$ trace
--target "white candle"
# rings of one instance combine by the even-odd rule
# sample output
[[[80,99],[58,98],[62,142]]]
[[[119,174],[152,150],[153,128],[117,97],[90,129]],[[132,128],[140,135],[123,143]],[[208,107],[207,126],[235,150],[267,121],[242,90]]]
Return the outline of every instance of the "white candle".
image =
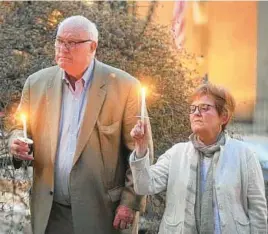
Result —
[[[26,116],[23,114],[22,113],[21,117],[23,124],[23,129],[24,137],[26,140],[27,136],[27,129],[26,120]]]
[[[144,87],[141,89],[141,120],[144,124],[145,117],[145,113],[146,103],[145,105],[146,91]]]

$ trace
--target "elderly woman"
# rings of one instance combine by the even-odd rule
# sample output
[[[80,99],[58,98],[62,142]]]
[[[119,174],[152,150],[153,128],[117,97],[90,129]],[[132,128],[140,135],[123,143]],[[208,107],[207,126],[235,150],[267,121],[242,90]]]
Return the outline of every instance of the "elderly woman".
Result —
[[[189,114],[192,132],[189,138],[189,142],[176,144],[162,155],[155,164],[150,166],[148,152],[147,127],[140,120],[130,132],[136,143],[135,149],[130,158],[130,164],[133,175],[135,191],[139,194],[146,195],[155,194],[167,190],[165,211],[161,223],[159,233],[164,234],[178,233],[191,234],[199,233],[206,234],[237,234],[262,234],[267,233],[267,211],[263,175],[258,161],[254,154],[243,142],[230,138],[224,131],[235,110],[235,103],[231,94],[223,88],[210,84],[206,84],[199,87],[190,98]]]

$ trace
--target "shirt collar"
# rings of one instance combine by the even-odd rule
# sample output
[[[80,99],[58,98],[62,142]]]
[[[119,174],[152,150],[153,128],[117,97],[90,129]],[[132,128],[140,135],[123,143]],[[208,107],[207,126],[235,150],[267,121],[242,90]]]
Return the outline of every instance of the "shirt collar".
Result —
[[[93,72],[95,62],[94,59],[92,61],[85,72],[84,73],[82,77],[83,82],[83,86],[85,86],[85,84],[89,81],[91,76]],[[63,73],[62,80],[63,80],[68,84],[70,83],[67,77],[67,75],[65,71]]]

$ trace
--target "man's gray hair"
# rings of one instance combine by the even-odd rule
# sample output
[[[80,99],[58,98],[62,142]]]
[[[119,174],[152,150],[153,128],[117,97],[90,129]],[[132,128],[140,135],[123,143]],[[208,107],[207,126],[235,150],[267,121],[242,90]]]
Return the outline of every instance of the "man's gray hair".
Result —
[[[62,26],[67,24],[77,28],[81,28],[89,32],[90,37],[89,39],[93,41],[98,42],[98,31],[96,25],[85,17],[80,15],[75,15],[77,16],[72,16],[65,19],[59,24],[58,29],[59,31]]]

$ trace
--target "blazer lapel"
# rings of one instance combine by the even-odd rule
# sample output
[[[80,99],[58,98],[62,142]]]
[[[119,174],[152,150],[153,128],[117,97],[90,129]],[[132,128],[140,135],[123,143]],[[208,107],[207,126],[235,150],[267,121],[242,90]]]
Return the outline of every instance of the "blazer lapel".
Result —
[[[51,148],[51,159],[54,166],[55,159],[56,153],[58,140],[59,130],[60,117],[61,109],[62,87],[62,79],[63,71],[59,68],[56,74],[56,75],[51,77],[48,83],[46,99],[47,103],[48,116],[47,120],[49,125],[50,134]]]
[[[87,94],[87,100],[84,114],[80,128],[79,134],[78,135],[76,151],[74,156],[73,163],[73,167],[79,158],[92,132],[96,123],[100,111],[106,96],[106,78],[102,72],[102,67],[101,63],[96,60],[95,59],[95,64],[93,77],[91,86],[90,87]]]

